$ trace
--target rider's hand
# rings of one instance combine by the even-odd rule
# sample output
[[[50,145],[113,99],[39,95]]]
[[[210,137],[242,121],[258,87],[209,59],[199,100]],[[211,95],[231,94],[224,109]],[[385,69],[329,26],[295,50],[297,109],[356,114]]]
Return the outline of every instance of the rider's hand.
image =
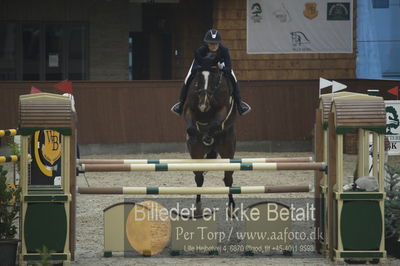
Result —
[[[225,67],[224,69],[223,67],[223,72],[227,75],[229,75],[231,72],[231,70]]]

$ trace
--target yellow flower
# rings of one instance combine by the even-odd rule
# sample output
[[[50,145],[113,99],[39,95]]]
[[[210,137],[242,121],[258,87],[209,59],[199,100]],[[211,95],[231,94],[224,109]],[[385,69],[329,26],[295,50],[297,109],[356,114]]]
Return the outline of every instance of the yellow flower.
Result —
[[[11,183],[8,183],[7,185],[8,189],[10,189],[15,190],[16,188],[15,184]]]
[[[7,186],[7,190],[14,192],[15,192],[16,188],[17,189],[15,185],[16,184],[10,183],[8,183]],[[9,204],[14,204],[16,201],[15,196],[15,194],[11,200],[10,200]]]

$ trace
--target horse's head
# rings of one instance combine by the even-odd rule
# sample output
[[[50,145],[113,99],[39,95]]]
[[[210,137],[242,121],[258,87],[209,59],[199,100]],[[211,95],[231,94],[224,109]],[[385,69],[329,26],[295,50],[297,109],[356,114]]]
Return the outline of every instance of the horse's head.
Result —
[[[232,112],[234,104],[231,95],[232,89],[232,85],[229,79],[225,76],[224,72],[218,68],[200,68],[197,72],[195,77],[191,83],[189,90],[188,100],[185,105],[185,118],[188,126],[187,131],[189,139],[196,139],[200,138],[201,142],[206,146],[210,146],[214,144],[215,137],[227,128],[226,125],[230,125],[234,118],[234,112]]]
[[[196,76],[192,84],[192,97],[196,98],[195,102],[199,111],[204,113],[209,111],[213,106],[219,105],[223,94],[225,97],[229,92],[229,88],[226,80],[224,77],[223,72],[217,68],[203,68],[198,71]]]

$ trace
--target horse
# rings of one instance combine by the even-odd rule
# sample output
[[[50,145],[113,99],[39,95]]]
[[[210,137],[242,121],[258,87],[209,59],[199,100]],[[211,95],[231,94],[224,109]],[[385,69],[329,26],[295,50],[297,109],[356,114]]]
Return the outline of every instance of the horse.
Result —
[[[216,159],[219,153],[221,158],[234,158],[236,146],[236,135],[234,126],[236,115],[236,107],[232,96],[233,84],[227,75],[221,69],[208,67],[199,69],[189,86],[187,99],[183,108],[183,116],[186,124],[187,144],[188,150],[192,159]],[[233,171],[225,171],[223,180],[226,186],[231,187],[233,183]],[[198,187],[202,187],[204,180],[204,172],[200,171],[194,171],[195,181]],[[201,195],[196,195],[196,212],[198,213],[201,209]],[[231,212],[235,206],[232,194],[229,194],[229,211]]]

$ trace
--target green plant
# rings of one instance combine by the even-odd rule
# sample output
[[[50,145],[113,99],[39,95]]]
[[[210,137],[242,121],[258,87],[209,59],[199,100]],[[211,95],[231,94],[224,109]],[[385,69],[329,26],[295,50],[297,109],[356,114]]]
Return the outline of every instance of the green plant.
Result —
[[[3,166],[0,164],[0,239],[14,239],[17,232],[15,221],[18,217],[19,212],[20,194],[21,191],[20,188],[15,188],[14,184],[7,184],[7,171],[3,170]]]
[[[53,251],[48,250],[48,249],[45,245],[44,247],[43,245],[42,250],[37,249],[36,251],[40,254],[40,261],[35,263],[36,266],[47,266],[51,265],[50,261],[51,259],[51,255],[49,254]]]
[[[386,184],[385,189],[386,194],[385,205],[385,230],[386,238],[395,237],[393,236],[400,237],[400,167],[396,166],[386,165],[386,175],[385,180]]]
[[[17,143],[13,141],[12,141],[7,145],[9,146],[10,154],[20,156],[20,145]],[[18,163],[16,163],[18,174],[20,171],[20,164]]]

